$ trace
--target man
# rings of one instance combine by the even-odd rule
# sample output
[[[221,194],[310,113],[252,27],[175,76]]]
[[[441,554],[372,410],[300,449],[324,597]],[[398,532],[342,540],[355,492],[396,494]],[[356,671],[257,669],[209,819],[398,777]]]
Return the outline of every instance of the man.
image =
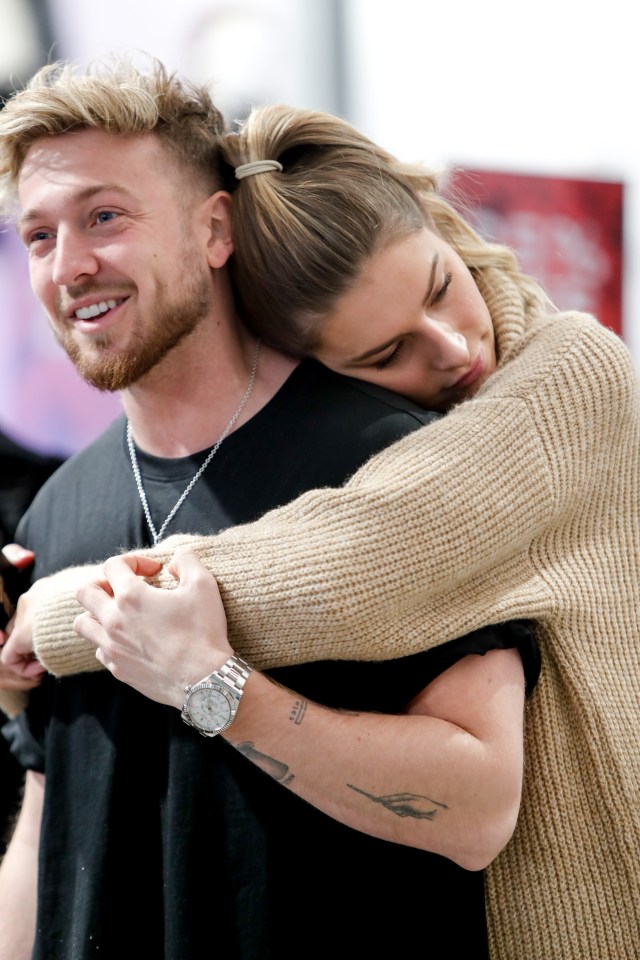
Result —
[[[517,815],[522,773],[523,664],[513,648],[518,641],[497,629],[481,639],[486,656],[466,657],[465,640],[453,643],[444,662],[423,654],[389,664],[314,664],[272,672],[277,684],[227,653],[210,664],[213,679],[194,691],[184,712],[160,705],[103,671],[44,683],[13,730],[15,748],[29,769],[23,809],[0,875],[0,960],[144,956],[180,960],[216,954],[238,958],[303,956],[311,952],[374,956],[396,949],[398,940],[445,929],[453,954],[473,942],[477,957],[486,952],[481,873],[465,872],[483,867],[508,839]],[[188,87],[155,64],[146,75],[125,64],[82,78],[69,68],[43,70],[0,114],[0,170],[19,195],[18,229],[29,252],[31,281],[55,335],[85,378],[100,389],[121,391],[125,415],[91,446],[66,463],[36,499],[17,532],[17,540],[36,554],[35,578],[71,564],[95,561],[178,530],[213,531],[250,520],[313,486],[338,485],[377,449],[428,421],[431,416],[399,398],[330,373],[311,361],[297,363],[256,342],[237,316],[226,267],[232,248],[230,195],[220,188],[216,147],[222,122],[205,91]],[[188,555],[178,568],[194,635],[222,611],[188,604],[189,579],[201,576]],[[192,648],[178,651],[177,668],[191,687],[202,677]],[[453,899],[463,904],[464,921],[449,931],[442,918]],[[500,683],[486,703],[480,695],[498,663]],[[470,659],[482,660],[483,680],[465,680]],[[306,697],[350,712],[308,706]],[[162,622],[170,643],[171,620]]]

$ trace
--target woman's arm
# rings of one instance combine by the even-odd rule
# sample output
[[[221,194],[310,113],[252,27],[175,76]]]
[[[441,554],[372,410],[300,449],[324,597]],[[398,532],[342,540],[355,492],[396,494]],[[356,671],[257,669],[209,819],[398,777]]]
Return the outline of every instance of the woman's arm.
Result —
[[[213,538],[172,536],[150,554],[164,561],[181,545],[191,545],[218,581],[226,607],[231,640],[236,650],[262,668],[322,659],[369,659],[395,657],[421,650],[487,624],[517,618],[534,619],[549,612],[553,597],[530,546],[594,486],[594,472],[625,435],[624,422],[637,414],[636,378],[626,346],[590,317],[556,317],[491,380],[481,395],[381,452],[361,468],[343,488],[312,491],[254,523],[235,527]],[[74,635],[72,624],[78,609],[73,586],[36,611],[34,632],[37,654],[51,673],[60,674],[94,667],[93,652]],[[171,587],[171,577],[163,570],[154,582]]]
[[[49,603],[67,597],[74,614],[65,613],[60,643],[64,668],[61,673],[70,674],[99,669],[99,665],[72,629],[73,617],[80,609],[75,598],[76,591],[86,582],[100,576],[103,566],[87,566],[66,569],[56,574],[36,581],[31,588],[19,597],[15,612],[0,635],[0,709],[10,717],[17,715],[28,703],[27,691],[40,683],[45,668],[34,655],[33,622],[35,612],[39,607],[46,611],[45,619],[49,622]],[[55,617],[50,629],[55,632]]]
[[[334,711],[305,700],[257,671],[250,673],[235,721],[224,736],[251,761],[300,796],[339,821],[371,835],[441,854],[468,869],[481,869],[495,857],[511,836],[518,813],[522,780],[524,678],[519,651],[510,649],[466,656],[443,673],[414,698],[402,716]],[[108,583],[85,586],[78,596],[89,612],[79,616],[76,626],[100,650],[99,657],[115,676],[154,700],[182,709],[185,688],[220,667],[233,652],[227,640],[224,610],[215,582],[190,550],[175,558],[176,589],[160,595],[135,574],[131,560],[116,558],[104,565]]]
[[[526,405],[511,399],[499,401],[474,401],[381,452],[358,471],[344,487],[315,490],[249,524],[235,527],[215,537],[176,535],[141,553],[165,564],[177,549],[189,545],[217,578],[227,612],[231,642],[237,651],[261,669],[324,659],[385,659],[406,655],[455,638],[479,626],[511,619],[533,619],[548,597],[530,565],[528,544],[550,521],[553,509],[546,463]],[[95,568],[78,566],[46,578],[21,597],[12,636],[3,653],[2,662],[20,671],[28,665],[32,643],[43,666],[56,676],[98,669],[93,650],[73,631],[73,620],[80,611],[76,598],[77,588],[96,574]],[[150,581],[166,589],[175,585],[165,566]]]
[[[405,655],[462,635],[475,627],[508,619],[529,618],[540,603],[540,593],[520,590],[521,582],[535,579],[528,565],[527,546],[548,522],[554,508],[545,461],[526,406],[518,401],[475,401],[389,447],[362,467],[344,487],[312,491],[250,524],[237,526],[215,537],[175,535],[144,554],[166,562],[179,547],[190,546],[218,580],[225,605],[232,644],[240,653],[262,669],[322,659],[379,659]],[[64,587],[33,612],[34,640],[39,660],[55,675],[96,668],[93,652],[73,634],[73,621],[79,610],[74,594],[84,575],[81,570],[49,577],[50,587]],[[169,589],[174,583],[164,567],[152,582]]]

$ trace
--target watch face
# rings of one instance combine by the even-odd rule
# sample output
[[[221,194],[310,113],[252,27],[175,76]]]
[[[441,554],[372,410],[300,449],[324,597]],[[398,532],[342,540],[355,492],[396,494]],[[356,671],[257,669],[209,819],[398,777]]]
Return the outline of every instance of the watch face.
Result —
[[[213,732],[219,732],[229,725],[236,711],[237,701],[233,694],[223,686],[213,685],[208,685],[193,690],[188,699],[187,711],[193,723],[204,731]]]

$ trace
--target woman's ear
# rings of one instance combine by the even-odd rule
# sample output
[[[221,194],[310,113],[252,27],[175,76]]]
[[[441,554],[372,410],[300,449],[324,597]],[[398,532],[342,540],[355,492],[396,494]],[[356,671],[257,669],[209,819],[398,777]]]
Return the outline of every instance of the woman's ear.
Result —
[[[227,191],[218,191],[209,197],[205,204],[204,210],[207,226],[207,260],[211,268],[219,268],[225,265],[233,250],[231,215],[232,207],[232,197]]]

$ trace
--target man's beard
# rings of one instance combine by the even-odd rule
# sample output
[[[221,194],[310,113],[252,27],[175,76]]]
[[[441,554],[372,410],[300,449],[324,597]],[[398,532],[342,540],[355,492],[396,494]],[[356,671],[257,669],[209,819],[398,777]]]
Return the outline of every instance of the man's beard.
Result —
[[[91,385],[102,391],[114,392],[126,389],[151,370],[184,338],[193,332],[207,313],[210,305],[211,291],[209,279],[202,271],[191,277],[171,300],[163,281],[157,281],[153,323],[150,328],[133,330],[131,341],[123,353],[117,354],[111,350],[111,340],[109,332],[91,338],[92,350],[89,356],[75,340],[73,331],[54,330],[54,335],[76,367],[80,375]]]

